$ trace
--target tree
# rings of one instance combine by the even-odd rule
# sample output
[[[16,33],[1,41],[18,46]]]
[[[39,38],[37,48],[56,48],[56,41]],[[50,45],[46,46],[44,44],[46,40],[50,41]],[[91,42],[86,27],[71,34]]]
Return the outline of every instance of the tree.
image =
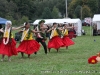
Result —
[[[42,18],[45,19],[51,19],[52,17],[51,11],[50,11],[49,7],[45,7],[43,13],[42,14]]]
[[[54,6],[52,13],[52,17],[56,19],[57,18],[59,18],[59,9]]]
[[[33,20],[41,18],[59,18],[58,13],[61,13],[61,17],[63,18],[65,16],[66,10],[65,0],[0,0],[0,17],[6,18],[6,16],[9,20],[12,19],[17,22],[13,22],[17,24],[17,23],[21,23],[20,22],[24,15],[25,16],[28,18],[28,19],[33,21]],[[94,14],[99,14],[100,12],[100,0],[67,0],[68,12],[68,17],[73,18],[80,18],[80,12],[81,8],[79,7],[82,7],[84,9],[83,12],[83,18],[86,17],[86,13],[85,15],[84,11],[85,13],[87,9],[88,10],[90,14],[90,15],[88,14],[87,16],[89,16],[93,17]],[[51,13],[52,10],[52,15]]]
[[[90,8],[86,5],[85,4],[82,8],[82,16],[83,18],[90,17],[91,17],[91,12]]]
[[[6,6],[7,2],[6,0],[0,0],[0,17],[5,17],[6,12],[7,13],[6,11],[7,7],[6,9],[7,4]]]
[[[81,10],[82,10],[80,5],[78,5],[75,10],[76,11],[74,11],[77,18],[81,18]]]
[[[97,14],[98,9],[96,8],[98,8],[98,4],[97,0],[87,0],[87,4],[86,4],[90,9],[92,12],[92,17],[96,12]],[[99,1],[100,1],[100,0],[99,0]]]
[[[25,23],[23,22],[28,22],[29,20],[27,16],[23,16],[21,19],[21,24]]]
[[[76,9],[76,7],[78,7],[79,4],[81,7],[83,7],[84,10],[82,11],[84,13],[83,15],[83,18],[88,17],[89,16],[92,17],[95,13],[97,13],[97,11],[98,9],[97,9],[98,4],[97,4],[97,0],[72,0],[69,6],[68,11],[69,11],[69,16],[73,18],[74,17],[74,14],[73,13],[75,10],[74,9]],[[87,14],[87,16],[86,16],[86,13],[84,13],[85,12],[88,10],[90,14],[91,15]],[[92,11],[90,12],[90,11]],[[83,7],[84,6],[84,7]],[[88,12],[87,12],[88,13]]]

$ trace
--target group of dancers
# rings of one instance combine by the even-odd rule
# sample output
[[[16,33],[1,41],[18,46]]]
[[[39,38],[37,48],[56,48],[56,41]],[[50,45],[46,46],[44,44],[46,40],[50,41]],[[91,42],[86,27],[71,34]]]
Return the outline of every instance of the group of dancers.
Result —
[[[12,25],[11,21],[7,21],[5,27],[6,28],[1,28],[0,31],[0,53],[2,56],[1,62],[2,61],[4,61],[4,57],[7,56],[8,56],[8,61],[11,61],[11,58],[10,57],[14,55],[16,55],[20,52],[22,57],[24,57],[24,53],[28,55],[28,58],[30,58],[30,55],[34,53],[34,54],[38,54],[36,53],[38,52],[40,48],[40,44],[38,43],[41,43],[44,49],[45,54],[47,54],[49,50],[50,53],[51,48],[53,48],[58,52],[61,47],[66,47],[67,50],[68,48],[68,46],[76,44],[68,37],[68,26],[67,24],[63,24],[63,27],[58,27],[58,24],[57,23],[53,23],[53,26],[52,27],[48,29],[48,27],[44,25],[45,21],[46,20],[41,20],[40,22],[39,20],[39,24],[35,29],[31,29],[30,27],[30,23],[26,22],[23,26],[17,27],[12,27]],[[20,30],[21,33],[22,31],[22,35],[19,46],[17,48],[16,45],[16,41],[14,39],[12,32],[14,30]],[[47,46],[46,43],[46,39],[47,41],[46,34],[46,33],[50,33],[50,41],[49,39]],[[33,35],[37,36],[36,37],[36,39],[33,38]]]

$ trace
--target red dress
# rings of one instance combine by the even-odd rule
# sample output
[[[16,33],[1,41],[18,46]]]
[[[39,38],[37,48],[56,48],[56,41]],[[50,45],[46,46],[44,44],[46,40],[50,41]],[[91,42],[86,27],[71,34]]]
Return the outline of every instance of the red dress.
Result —
[[[59,35],[55,29],[53,36],[49,41],[48,43],[48,47],[49,49],[52,48],[58,49],[64,45],[62,41],[61,37],[59,37]]]
[[[65,29],[62,31],[63,36],[62,40],[65,47],[66,46],[74,45],[74,43],[68,36],[68,31],[69,30]]]
[[[53,37],[53,38],[49,40],[48,44],[48,48],[53,48],[58,49],[64,45],[61,38],[58,36],[57,36]]]
[[[31,54],[38,51],[40,47],[39,43],[37,41],[33,40],[25,40],[21,42],[17,49],[18,52],[22,52],[27,54]]]
[[[3,42],[3,39],[0,45],[0,54],[7,55],[8,56],[17,55],[16,44],[16,42],[12,37],[9,42],[7,42],[9,43],[5,45]],[[7,39],[6,37],[5,39]]]
[[[76,44],[67,36],[64,36],[62,39],[64,46],[68,46]]]
[[[37,41],[33,40],[33,36],[31,32],[30,37],[27,41],[26,37],[29,35],[27,34],[24,39],[20,44],[17,49],[18,52],[22,52],[27,54],[31,54],[37,52],[39,50],[40,46],[40,45]]]

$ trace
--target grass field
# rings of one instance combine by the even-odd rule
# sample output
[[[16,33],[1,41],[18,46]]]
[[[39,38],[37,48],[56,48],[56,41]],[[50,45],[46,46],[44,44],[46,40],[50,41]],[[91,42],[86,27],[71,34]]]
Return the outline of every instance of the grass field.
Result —
[[[20,53],[18,56],[14,56],[13,55],[12,60],[11,62],[5,61],[7,60],[7,56],[4,62],[0,62],[0,75],[100,75],[100,63],[94,64],[95,65],[89,64],[88,64],[87,60],[90,56],[95,55],[100,51],[100,36],[90,36],[89,31],[90,28],[88,27],[84,27],[84,28],[87,33],[87,35],[79,37],[78,37],[74,39],[75,45],[71,46],[66,50],[65,48],[60,48],[59,52],[57,54],[56,50],[52,49],[51,52],[46,55],[45,53],[44,55],[44,51],[42,47],[42,45],[40,51],[36,54],[38,55],[33,54],[29,60],[27,57],[26,55],[25,58],[22,59]]]

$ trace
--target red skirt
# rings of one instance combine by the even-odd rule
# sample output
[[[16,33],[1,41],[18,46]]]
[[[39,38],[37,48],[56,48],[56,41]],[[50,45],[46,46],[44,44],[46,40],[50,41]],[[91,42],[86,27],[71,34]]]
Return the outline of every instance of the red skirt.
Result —
[[[53,37],[50,41],[49,39],[48,45],[48,48],[53,48],[58,49],[64,45],[61,38],[58,36]]]
[[[0,54],[7,55],[8,56],[17,55],[16,42],[13,38],[11,38],[11,42],[8,42],[8,44],[6,46],[3,42],[2,40],[2,43],[0,45]]]
[[[18,52],[22,52],[27,54],[31,54],[38,51],[40,47],[40,45],[37,41],[33,40],[26,40],[22,41],[17,49]]]
[[[62,39],[64,46],[68,46],[76,44],[67,36],[64,36]]]

